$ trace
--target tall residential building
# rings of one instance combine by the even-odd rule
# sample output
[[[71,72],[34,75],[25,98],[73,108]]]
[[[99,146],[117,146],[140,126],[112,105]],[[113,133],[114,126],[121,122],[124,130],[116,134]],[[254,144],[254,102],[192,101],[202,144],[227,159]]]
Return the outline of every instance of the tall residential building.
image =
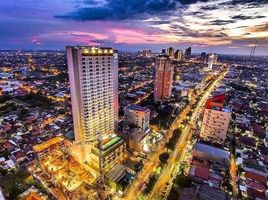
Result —
[[[181,50],[177,50],[174,55],[174,57],[177,61],[181,61],[183,57],[183,51]]]
[[[219,95],[207,100],[205,107],[204,113],[201,130],[200,137],[206,141],[210,141],[214,143],[223,144],[226,138],[227,133],[231,116],[231,110],[223,107],[225,95]]]
[[[169,47],[167,50],[167,54],[169,57],[170,58],[174,58],[174,48],[173,47]]]
[[[66,46],[69,77],[71,94],[72,112],[74,126],[75,142],[82,145],[74,145],[72,150],[76,157],[83,162],[90,162],[91,145],[96,142],[98,137],[107,135],[114,132],[118,119],[118,56],[117,51],[111,48],[94,47],[84,46]]]
[[[201,62],[206,63],[207,61],[207,54],[204,52],[202,52],[200,56],[200,58]]]
[[[162,56],[158,56],[156,60],[155,72],[154,91],[154,97],[155,101],[162,101],[167,100],[170,98],[171,94],[173,79],[174,67],[171,63],[171,61],[168,56],[164,55],[160,55]]]
[[[142,51],[143,57],[151,57],[151,50],[150,49],[146,49]]]
[[[218,55],[214,53],[209,53],[207,56],[207,61],[209,70],[210,69],[212,69],[214,63],[215,65],[217,63]]]
[[[185,60],[189,60],[191,57],[191,47],[188,47],[185,51]]]
[[[124,117],[124,123],[125,128],[137,128],[140,130],[144,132],[148,132],[150,129],[150,109],[136,105],[133,104],[125,108]]]

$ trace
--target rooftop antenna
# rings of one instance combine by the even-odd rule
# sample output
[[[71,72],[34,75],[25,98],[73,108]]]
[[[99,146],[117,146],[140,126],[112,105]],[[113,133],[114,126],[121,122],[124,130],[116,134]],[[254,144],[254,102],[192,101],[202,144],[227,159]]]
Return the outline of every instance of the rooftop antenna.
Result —
[[[257,44],[257,40],[255,40],[254,45],[253,47],[252,45],[250,56],[253,57],[254,57]]]

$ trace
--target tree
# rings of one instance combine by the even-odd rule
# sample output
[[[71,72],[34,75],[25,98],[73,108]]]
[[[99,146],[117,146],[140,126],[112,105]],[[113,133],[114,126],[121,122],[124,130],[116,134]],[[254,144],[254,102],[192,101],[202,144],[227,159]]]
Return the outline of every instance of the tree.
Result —
[[[181,132],[181,130],[179,129],[175,129],[173,132],[172,136],[169,140],[165,145],[166,147],[172,150],[174,149],[177,142],[180,136]]]
[[[157,180],[157,179],[156,175],[151,175],[149,178],[149,180],[147,184],[146,183],[146,188],[144,189],[144,193],[147,194],[151,191]]]
[[[231,114],[232,120],[236,120],[236,114],[234,113]]]
[[[169,158],[169,153],[165,152],[159,155],[159,160],[161,163],[162,164],[166,164]]]
[[[176,185],[180,186],[181,188],[186,187],[190,187],[191,183],[191,180],[188,178],[190,177],[188,177],[183,174],[179,174],[175,179],[175,181],[174,181]]]

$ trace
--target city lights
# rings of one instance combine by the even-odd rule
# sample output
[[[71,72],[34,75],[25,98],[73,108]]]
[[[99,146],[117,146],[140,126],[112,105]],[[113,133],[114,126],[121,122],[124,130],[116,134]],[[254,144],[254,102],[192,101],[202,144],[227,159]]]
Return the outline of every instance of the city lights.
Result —
[[[268,2],[261,0],[237,1],[233,0],[195,1],[171,0],[151,0],[135,1],[131,0],[43,1],[13,1],[1,0],[0,5],[0,48],[0,200],[213,200],[244,200],[249,199],[264,200],[268,199],[268,66],[268,40],[267,25]]]

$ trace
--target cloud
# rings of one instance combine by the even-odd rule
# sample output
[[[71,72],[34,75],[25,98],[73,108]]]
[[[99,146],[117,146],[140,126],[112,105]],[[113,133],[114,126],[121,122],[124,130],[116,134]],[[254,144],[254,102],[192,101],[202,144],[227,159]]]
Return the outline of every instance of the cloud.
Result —
[[[0,47],[3,49],[7,47],[17,47],[62,48],[66,45],[74,45],[78,44],[85,45],[103,45],[116,47],[121,47],[125,49],[156,48],[154,49],[170,46],[181,48],[191,45],[196,49],[210,49],[222,51],[230,47],[240,47],[239,51],[244,49],[245,45],[251,44],[256,39],[259,41],[263,41],[264,45],[268,43],[268,27],[267,23],[268,17],[268,4],[267,0],[152,0],[45,0],[41,1],[31,0],[25,0],[22,5],[20,0],[14,0],[11,4],[8,0],[4,0],[0,2],[0,35],[2,39],[0,42]],[[267,45],[265,51],[268,52]]]
[[[235,23],[237,21],[235,20],[217,20],[219,19],[210,21],[210,25],[224,25],[232,23]]]
[[[265,18],[265,16],[260,15],[256,16],[252,16],[240,14],[241,15],[236,15],[231,17],[231,19],[238,20],[243,20],[252,19]]]
[[[116,20],[141,19],[146,19],[150,16],[159,15],[167,15],[171,12],[176,11],[179,7],[183,7],[180,1],[174,0],[123,0],[125,1],[119,0],[108,0],[104,1],[104,3],[97,6],[93,6],[96,1],[88,0],[84,0],[83,5],[78,7],[78,9],[65,15],[57,15],[56,18],[70,19],[86,21],[97,20],[105,20],[109,21]]]
[[[265,24],[256,25],[252,27],[248,27],[247,30],[251,32],[266,32],[264,31],[268,32],[268,23],[263,23]],[[268,35],[267,36],[268,38]]]

